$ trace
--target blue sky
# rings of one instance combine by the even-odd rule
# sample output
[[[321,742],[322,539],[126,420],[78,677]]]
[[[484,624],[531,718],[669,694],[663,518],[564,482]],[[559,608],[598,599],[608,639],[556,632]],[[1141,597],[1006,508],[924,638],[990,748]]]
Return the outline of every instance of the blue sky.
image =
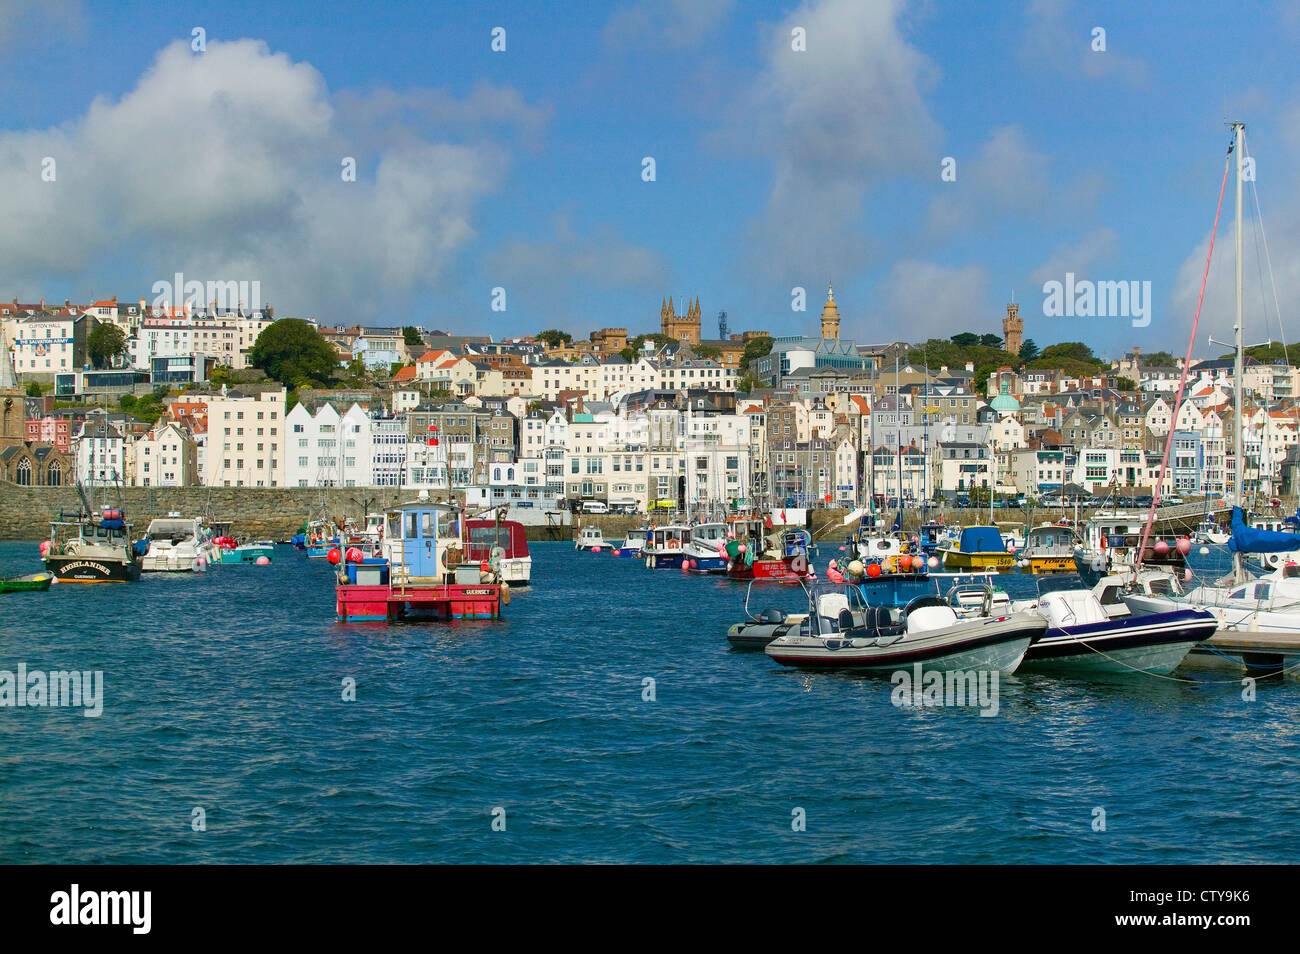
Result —
[[[604,325],[656,331],[661,297],[699,296],[710,336],[723,309],[733,330],[813,331],[827,281],[834,281],[846,335],[867,342],[996,330],[1013,292],[1036,343],[1082,339],[1110,357],[1130,347],[1184,351],[1228,141],[1224,118],[1245,118],[1287,338],[1300,339],[1293,303],[1300,292],[1300,71],[1300,3],[884,3],[820,0],[799,4],[712,0],[605,3],[93,3],[0,1],[0,297],[151,297],[152,284],[179,271],[199,280],[257,279],[278,313],[509,335],[559,326],[581,335]],[[1084,279],[1151,281],[1152,324],[1135,329],[1126,318],[1045,318],[1042,283],[1070,272]],[[1246,294],[1248,339],[1280,336],[1248,191]],[[1202,326],[1220,336],[1231,334],[1231,188]],[[341,157],[357,159],[358,182],[340,180]],[[791,311],[792,287],[807,288],[808,311]],[[655,157],[657,181],[641,181],[642,157]],[[956,182],[940,181],[940,162],[957,159]],[[489,49],[495,26],[506,28],[506,52]],[[495,286],[506,288],[506,311],[489,309]],[[44,156],[58,162],[54,183],[40,178]],[[192,28],[206,30],[206,51],[191,51]],[[1093,27],[1106,30],[1106,52],[1091,50]],[[791,50],[793,28],[805,29],[806,51]]]

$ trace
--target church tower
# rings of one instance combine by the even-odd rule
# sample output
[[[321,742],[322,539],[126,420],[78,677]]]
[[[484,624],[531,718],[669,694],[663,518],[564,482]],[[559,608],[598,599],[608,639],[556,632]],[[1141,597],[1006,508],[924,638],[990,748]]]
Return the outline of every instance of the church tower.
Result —
[[[838,340],[840,336],[840,318],[837,307],[833,297],[833,286],[828,285],[828,296],[821,315],[821,339],[826,340]]]
[[[1007,314],[1003,321],[1004,343],[1004,350],[1014,355],[1018,355],[1023,343],[1023,322],[1018,313],[1019,307],[1017,303],[1007,304]]]
[[[674,339],[693,345],[699,345],[701,338],[701,320],[702,310],[697,296],[694,302],[688,302],[688,310],[684,316],[678,316],[675,312],[675,305],[671,297],[661,304],[661,333]]]

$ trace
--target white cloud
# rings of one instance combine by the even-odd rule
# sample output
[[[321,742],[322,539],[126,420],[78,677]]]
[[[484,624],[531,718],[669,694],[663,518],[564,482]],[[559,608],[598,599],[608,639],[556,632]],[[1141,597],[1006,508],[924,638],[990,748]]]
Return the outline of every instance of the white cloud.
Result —
[[[504,242],[489,259],[491,280],[510,289],[513,302],[526,309],[560,313],[591,289],[645,290],[648,302],[670,284],[670,268],[666,260],[657,252],[629,242],[614,230],[603,227],[587,234],[580,234],[574,230],[567,216],[561,215],[554,220],[552,234],[542,239],[515,238]],[[572,318],[590,323],[607,320],[577,313]],[[624,324],[610,317],[607,323]]]
[[[987,309],[988,274],[980,266],[948,266],[926,261],[906,260],[894,265],[878,290],[875,313],[862,329],[853,331],[853,336],[862,341],[904,340],[919,342],[931,337],[948,337],[958,332],[1000,333],[1000,317]]]
[[[259,280],[264,300],[327,319],[370,318],[353,309],[393,294],[433,288],[474,236],[473,215],[480,200],[499,186],[508,161],[504,148],[488,141],[471,144],[439,142],[441,131],[402,124],[401,109],[424,109],[427,120],[467,123],[480,111],[485,125],[519,123],[534,129],[545,120],[504,89],[485,88],[461,104],[437,90],[393,95],[392,125],[406,132],[376,141],[354,134],[315,68],[250,39],[233,42],[210,41],[206,53],[194,55],[183,40],[164,48],[133,90],[117,101],[99,98],[76,120],[48,130],[0,133],[0,193],[6,196],[6,228],[0,235],[0,284],[16,287],[99,269],[115,255],[132,254],[144,288],[178,270],[197,280]],[[358,159],[357,182],[344,182],[339,173],[345,155]],[[57,160],[57,181],[41,182],[40,163],[45,155]]]
[[[1065,273],[1072,272],[1079,280],[1084,278],[1120,280],[1122,276],[1102,276],[1091,274],[1096,265],[1113,257],[1117,248],[1118,236],[1111,228],[1102,227],[1089,232],[1076,242],[1058,247],[1047,260],[1030,274],[1030,280],[1033,284],[1035,293],[1048,280],[1064,281]]]
[[[1112,34],[1104,20],[1072,14],[1070,0],[1031,0],[1026,13],[1027,25],[1021,51],[1026,61],[1047,71],[1090,79],[1112,78],[1135,84],[1143,82],[1147,76],[1147,65],[1142,59],[1123,51],[1124,39],[1121,34]],[[1095,28],[1105,29],[1106,50],[1102,52],[1093,50]]]
[[[681,48],[694,46],[704,39],[730,12],[735,0],[636,0],[613,12],[603,31],[604,42],[611,47],[646,46],[667,46]]]
[[[969,158],[954,156],[957,162],[955,181],[940,183],[941,190],[927,212],[927,228],[932,236],[951,236],[993,216],[1010,212],[1035,217],[1043,212],[1048,191],[1048,172],[1051,162],[1050,158],[1032,146],[1018,126],[1010,125],[995,129],[976,154]],[[936,178],[939,166],[935,163]]]
[[[846,273],[861,267],[869,246],[864,236],[864,204],[872,189],[887,178],[938,168],[938,130],[923,97],[938,75],[931,61],[908,42],[900,26],[900,2],[860,3],[855,0],[808,0],[766,35],[764,67],[745,97],[731,109],[731,122],[716,135],[717,142],[772,161],[773,180],[764,210],[750,227],[751,270],[783,279]],[[807,49],[801,53],[791,49],[792,29],[805,30]]]

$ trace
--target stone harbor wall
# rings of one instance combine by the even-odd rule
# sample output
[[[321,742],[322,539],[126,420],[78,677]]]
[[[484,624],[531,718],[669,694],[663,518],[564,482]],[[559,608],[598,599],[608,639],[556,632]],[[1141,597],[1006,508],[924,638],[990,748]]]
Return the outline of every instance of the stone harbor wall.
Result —
[[[319,516],[323,507],[333,518],[358,517],[414,499],[413,492],[400,488],[254,488],[213,487],[163,488],[131,487],[107,490],[107,501],[115,507],[121,502],[133,527],[142,533],[151,519],[177,510],[185,516],[210,514],[214,520],[231,521],[233,536],[281,540],[297,532],[305,519]],[[80,504],[75,487],[22,486],[0,481],[0,540],[38,540],[49,536],[49,520],[60,511],[75,512]],[[525,523],[529,540],[574,540],[578,524],[599,526],[608,542],[622,541],[629,529],[644,526],[645,516],[612,515],[563,516],[567,523],[559,527],[522,510],[508,515]],[[808,524],[819,540],[842,540],[847,530],[840,522],[846,510],[816,510],[808,512]],[[99,506],[105,495],[101,489],[92,494],[92,504]],[[915,514],[905,514],[905,525],[915,527]],[[671,518],[657,517],[661,525]]]

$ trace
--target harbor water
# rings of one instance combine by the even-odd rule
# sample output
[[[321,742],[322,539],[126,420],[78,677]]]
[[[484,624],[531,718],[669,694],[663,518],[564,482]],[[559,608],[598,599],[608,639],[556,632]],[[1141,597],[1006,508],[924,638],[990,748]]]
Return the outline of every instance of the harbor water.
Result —
[[[1296,680],[1260,681],[1252,698],[1233,671],[1179,671],[1176,679],[1003,676],[994,716],[973,707],[898,707],[888,678],[784,670],[762,654],[732,651],[723,634],[741,616],[745,585],[673,571],[647,571],[640,561],[534,543],[533,588],[517,589],[500,622],[401,625],[335,622],[331,567],[282,545],[271,566],[226,565],[198,575],[148,576],[136,585],[56,585],[48,592],[0,596],[0,670],[98,670],[103,672],[103,714],[91,719],[75,708],[0,708],[0,863],[537,862],[1250,863],[1291,861],[1300,813]],[[0,544],[0,565],[7,576],[40,569],[35,542]],[[757,605],[795,606],[800,590],[774,584]],[[999,580],[1015,597],[1033,593],[1034,579],[1012,574]]]

